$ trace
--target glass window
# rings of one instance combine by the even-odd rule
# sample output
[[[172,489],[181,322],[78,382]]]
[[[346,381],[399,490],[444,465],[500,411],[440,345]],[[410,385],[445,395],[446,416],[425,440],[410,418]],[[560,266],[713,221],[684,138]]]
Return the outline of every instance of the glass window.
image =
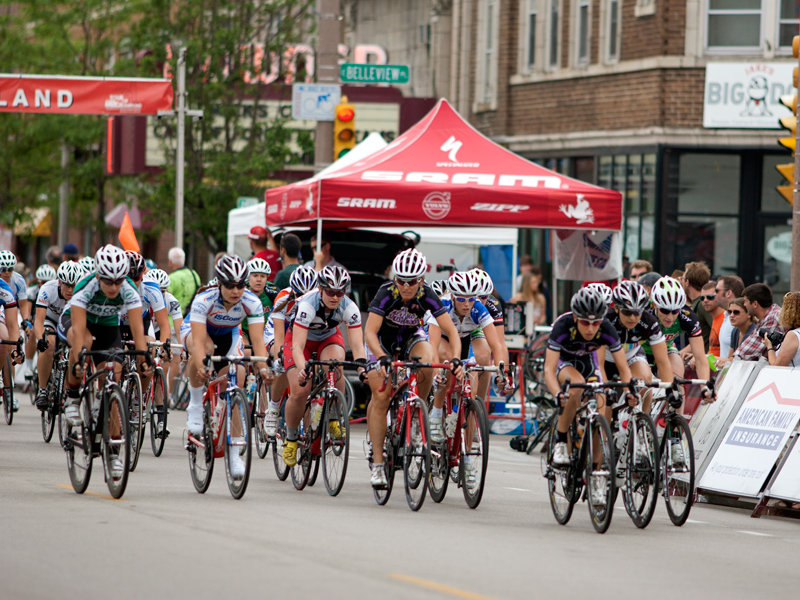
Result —
[[[649,213],[654,213],[655,209],[656,183],[656,154],[645,154],[642,158],[642,196],[641,211]]]
[[[667,259],[665,263],[675,268],[681,268],[689,261],[705,261],[714,275],[722,275],[737,274],[738,248],[738,217],[709,217],[680,215],[676,225],[668,229],[667,239],[669,248],[672,252],[672,257]]]
[[[605,188],[613,188],[612,168],[613,160],[613,156],[600,156],[598,160],[598,185]]]
[[[776,186],[783,185],[792,185],[774,168],[779,164],[789,164],[793,162],[793,157],[786,155],[765,155],[763,161],[762,179],[761,200],[761,210],[765,212],[774,212],[787,213],[791,212],[791,207],[780,193],[776,190]]]
[[[680,180],[678,192],[678,212],[700,214],[739,214],[740,161],[740,155],[685,153],[680,156],[679,166]]]
[[[782,296],[790,289],[790,279],[792,236],[791,225],[772,225],[764,227],[763,280],[772,289],[774,302],[780,304]]]
[[[537,0],[529,0],[529,7],[527,23],[528,28],[527,35],[527,67],[531,70],[535,68],[536,48],[536,41],[537,5]]]
[[[494,24],[496,4],[494,0],[487,0],[486,12],[485,31],[484,66],[485,85],[484,88],[484,102],[490,102],[494,96],[494,74],[493,70],[495,45],[494,32]]]
[[[549,42],[548,61],[549,66],[554,68],[558,66],[559,35],[560,29],[560,0],[550,0]]]
[[[708,0],[708,17],[707,36],[709,48],[724,47],[761,47],[761,20],[762,0]]]
[[[641,155],[631,155],[628,157],[626,195],[626,199],[625,208],[626,212],[632,212],[639,213],[641,210],[641,196],[640,192],[641,182]]]
[[[613,61],[618,60],[619,56],[618,42],[619,24],[619,0],[609,0],[608,5],[608,17],[607,40],[607,59]]]
[[[800,0],[780,0],[779,25],[779,46],[787,48],[791,48],[792,39],[798,32],[798,26],[800,26]]]
[[[578,64],[585,64],[589,62],[589,41],[590,19],[589,0],[579,0],[577,9],[578,11],[577,20],[578,24],[577,37],[577,60]]]

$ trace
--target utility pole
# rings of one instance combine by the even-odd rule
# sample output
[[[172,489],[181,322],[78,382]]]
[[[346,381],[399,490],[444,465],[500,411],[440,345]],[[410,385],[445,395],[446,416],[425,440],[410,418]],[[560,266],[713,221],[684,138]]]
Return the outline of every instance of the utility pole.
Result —
[[[341,11],[340,0],[318,0],[318,29],[319,33],[317,45],[316,68],[318,83],[338,83],[338,45],[341,38]],[[319,172],[333,160],[333,121],[318,121],[316,126],[315,143],[315,172]]]
[[[62,179],[59,188],[59,211],[58,218],[57,243],[61,249],[67,241],[68,227],[68,219],[69,179],[67,173],[70,163],[70,148],[66,141],[62,140],[61,145],[61,159]]]

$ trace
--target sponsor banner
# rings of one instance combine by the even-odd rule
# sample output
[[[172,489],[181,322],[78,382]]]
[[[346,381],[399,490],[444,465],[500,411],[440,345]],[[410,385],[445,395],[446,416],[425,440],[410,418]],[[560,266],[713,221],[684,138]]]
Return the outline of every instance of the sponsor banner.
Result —
[[[606,231],[573,231],[557,230],[555,240],[556,244],[555,261],[555,276],[560,279],[588,281],[594,281],[614,279],[622,275],[622,243],[618,232]]]
[[[155,114],[160,110],[169,110],[172,106],[173,98],[172,81],[163,79],[106,78],[0,74],[0,112],[66,114],[138,115]]]
[[[800,370],[783,367],[764,367],[759,373],[726,433],[725,437],[710,461],[700,481],[699,488],[739,496],[757,497],[785,446],[788,439],[800,419],[800,393],[796,385]]]
[[[796,437],[786,458],[784,464],[774,478],[770,487],[767,491],[769,497],[796,502],[800,502],[800,444],[797,439]]]

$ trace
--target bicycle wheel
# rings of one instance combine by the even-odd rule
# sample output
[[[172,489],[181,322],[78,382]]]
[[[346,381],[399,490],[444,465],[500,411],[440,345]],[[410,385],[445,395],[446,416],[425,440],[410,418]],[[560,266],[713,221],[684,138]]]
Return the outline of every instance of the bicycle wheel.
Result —
[[[295,465],[291,467],[291,474],[293,485],[298,491],[304,489],[308,483],[313,465],[311,449],[312,439],[313,434],[310,426],[311,422],[311,403],[307,402],[304,414],[298,428],[297,457],[297,461]]]
[[[448,440],[446,438],[445,441],[439,444],[430,443],[431,462],[429,480],[429,492],[433,501],[439,503],[444,499],[448,486],[450,477],[449,476],[450,469],[449,460]]]
[[[648,525],[654,513],[657,496],[658,472],[658,442],[655,427],[650,416],[644,413],[638,412],[629,420],[628,429],[626,462],[625,485],[622,491],[624,504],[627,512],[636,526],[642,529]]]
[[[349,455],[350,423],[346,412],[347,408],[346,398],[337,390],[333,390],[326,399],[322,424],[320,449],[321,455],[323,478],[327,492],[332,496],[336,496],[341,490],[344,483],[347,470]]]
[[[535,431],[529,437],[526,453],[530,455],[540,443],[542,445],[541,452],[546,453],[548,444],[547,441],[552,422],[558,420],[558,407],[552,398],[541,396],[534,398],[534,403],[537,407],[535,415]]]
[[[92,443],[94,437],[91,427],[91,413],[90,408],[92,397],[86,393],[82,393],[80,400],[80,413],[83,421],[77,426],[70,425],[64,418],[66,432],[63,446],[66,454],[68,470],[72,486],[76,493],[82,494],[88,486],[91,475],[93,454]]]
[[[55,428],[56,418],[56,413],[51,406],[55,403],[52,381],[52,374],[51,376],[51,382],[48,382],[47,391],[47,395],[50,399],[50,405],[44,410],[40,412],[42,436],[45,443],[49,443],[51,439]],[[38,380],[34,379],[36,388],[38,393]],[[32,388],[35,386],[32,383]]]
[[[387,430],[384,440],[382,451],[383,457],[384,471],[386,476],[387,484],[385,488],[373,488],[373,495],[375,500],[378,505],[385,505],[391,495],[395,474],[398,467],[396,455],[396,449],[393,442],[397,425],[399,398],[402,398],[407,388],[407,384],[403,384],[397,391],[391,400],[388,411]],[[374,461],[374,457],[371,453],[369,464],[371,470]],[[369,432],[366,437],[369,439]]]
[[[615,460],[613,450],[613,441],[609,424],[603,415],[596,415],[590,422],[584,437],[587,442],[585,446],[585,474],[589,514],[595,529],[598,533],[604,533],[609,527],[613,513],[613,506],[615,495]],[[599,448],[600,457],[594,469],[595,448]]]
[[[130,471],[133,472],[137,466],[144,434],[143,419],[143,409],[141,381],[137,373],[131,372],[126,375],[123,384],[123,395],[125,396],[128,412],[130,444],[129,463]]]
[[[204,447],[198,446],[189,441],[186,446],[188,453],[190,472],[191,478],[194,486],[199,493],[205,493],[209,487],[213,472],[214,460],[213,437],[211,430],[211,416],[209,402],[204,402],[203,427],[203,433],[197,438],[203,442]]]
[[[568,523],[570,519],[579,494],[577,487],[576,466],[573,462],[563,467],[553,465],[552,460],[553,452],[557,437],[557,417],[551,421],[550,430],[547,436],[546,453],[542,455],[543,466],[543,472],[548,481],[548,490],[550,503],[553,514],[559,524],[564,525]],[[572,426],[569,437],[575,439],[572,435]]]
[[[2,391],[3,401],[3,405],[5,421],[8,426],[12,425],[14,412],[13,407],[14,388],[13,387],[13,378],[10,358],[6,356],[6,362],[7,372],[11,380],[11,382],[7,389],[10,391],[6,395],[6,384],[4,379],[0,385],[0,391]]]
[[[167,422],[168,417],[166,388],[164,374],[162,368],[157,368],[154,373],[151,383],[152,397],[147,405],[149,406],[150,434],[151,446],[154,456],[158,457],[162,454],[166,439],[168,435]]]
[[[276,474],[280,481],[285,481],[289,474],[290,467],[285,464],[283,457],[283,449],[286,432],[285,420],[284,420],[282,413],[278,421],[275,438],[271,443],[273,454],[273,463]]]
[[[254,413],[253,428],[254,432],[253,436],[256,448],[257,454],[261,459],[265,459],[270,447],[270,442],[264,429],[265,411],[270,399],[270,386],[266,384],[259,378],[260,384],[258,388],[258,396],[256,406]],[[260,409],[264,406],[264,410]]]
[[[307,485],[310,487],[314,486],[317,480],[320,469],[320,456],[312,454],[311,457],[311,467],[308,481]]]
[[[660,446],[661,467],[663,475],[663,493],[668,514],[670,519],[674,525],[681,526],[686,522],[694,499],[695,469],[693,442],[688,424],[684,418],[677,414],[672,414],[667,417],[665,429]]]
[[[425,403],[419,400],[410,406],[405,415],[410,421],[402,431],[409,431],[408,440],[404,439],[403,462],[404,487],[409,508],[413,511],[417,511],[423,504],[427,491],[430,469],[430,454],[428,416]]]
[[[104,400],[102,447],[102,454],[106,483],[112,497],[119,498],[123,495],[127,484],[129,469],[130,440],[128,432],[127,410],[125,404],[125,399],[118,385],[112,384]]]
[[[35,405],[38,394],[39,389],[38,374],[38,370],[35,366],[30,377],[32,377],[31,382],[29,389],[29,393],[31,405]]]
[[[185,410],[188,405],[190,398],[190,394],[188,378],[182,371],[179,377],[175,381],[175,387],[171,396],[170,407],[179,410]]]
[[[224,447],[225,451],[225,463],[228,487],[232,496],[236,499],[240,499],[245,493],[249,479],[252,456],[250,418],[249,408],[243,392],[238,388],[231,391],[229,395],[231,422],[231,436],[226,438]],[[241,477],[234,475],[231,469],[231,457],[235,456],[234,452],[238,454],[244,464],[244,472]],[[240,428],[240,435],[234,438],[234,423]]]
[[[465,500],[470,508],[474,509],[480,504],[485,484],[486,469],[488,465],[489,443],[488,420],[483,403],[471,398],[465,408],[465,427],[462,433],[462,445],[459,463],[460,481]]]

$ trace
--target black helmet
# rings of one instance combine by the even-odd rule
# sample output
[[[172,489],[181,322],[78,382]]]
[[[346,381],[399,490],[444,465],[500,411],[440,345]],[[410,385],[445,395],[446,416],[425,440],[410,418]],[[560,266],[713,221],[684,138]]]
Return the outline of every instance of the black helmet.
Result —
[[[593,320],[602,319],[605,315],[607,305],[602,292],[596,288],[588,287],[582,287],[573,296],[570,304],[573,315],[577,318]]]
[[[128,275],[135,280],[141,277],[146,267],[145,260],[143,256],[137,252],[129,250],[126,251],[130,264]]]
[[[215,267],[216,278],[220,284],[244,284],[247,280],[249,276],[249,271],[247,266],[243,260],[239,257],[234,255],[225,255],[220,258]]]

